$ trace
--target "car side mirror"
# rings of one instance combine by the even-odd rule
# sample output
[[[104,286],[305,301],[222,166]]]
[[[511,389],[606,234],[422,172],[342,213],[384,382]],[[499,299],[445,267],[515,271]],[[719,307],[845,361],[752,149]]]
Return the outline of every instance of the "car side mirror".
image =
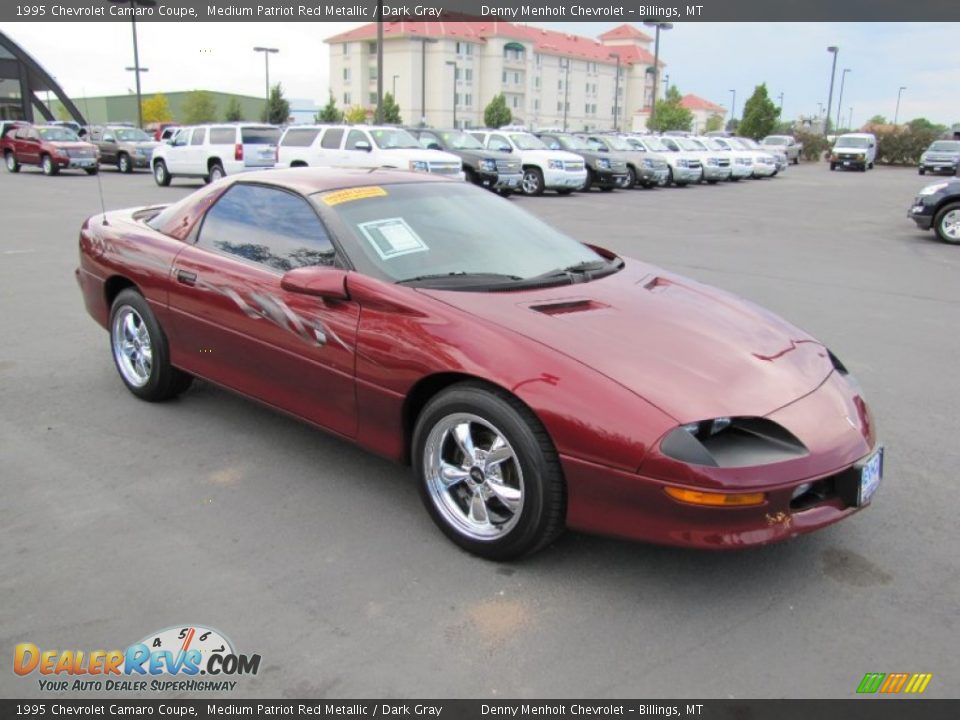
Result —
[[[349,299],[346,287],[347,272],[342,269],[321,265],[293,269],[285,273],[281,278],[281,288],[289,292],[334,300],[345,300]]]
[[[442,147],[436,142],[432,142],[428,144],[427,149],[441,151]]]
[[[370,152],[372,149],[371,145],[365,141],[360,141],[355,144],[353,149],[359,151]]]
[[[103,138],[103,142],[110,143],[116,143],[115,137],[111,136],[104,136]]]

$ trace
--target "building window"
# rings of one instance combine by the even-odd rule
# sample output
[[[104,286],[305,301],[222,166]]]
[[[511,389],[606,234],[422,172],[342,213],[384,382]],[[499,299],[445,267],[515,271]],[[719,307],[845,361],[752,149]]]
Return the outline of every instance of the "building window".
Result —
[[[512,99],[512,107],[515,108],[519,108],[520,104],[519,100],[520,100],[519,96],[513,94]]]
[[[351,103],[351,95],[349,92],[345,92],[343,96],[343,102],[345,106],[349,106]]]
[[[458,41],[456,44],[456,54],[464,56],[473,56],[473,44],[471,43],[462,42]]]
[[[558,79],[558,90],[562,90],[563,88],[563,79],[561,78],[562,79]]]
[[[377,53],[377,42],[373,41],[375,42],[368,42],[368,53],[372,55],[373,55]]]
[[[343,67],[343,80],[346,81],[350,81],[351,79],[351,70],[349,67],[345,67],[344,69]]]
[[[377,66],[373,66],[369,68],[369,79],[372,80],[376,80],[377,78]]]
[[[459,93],[455,93],[454,98],[455,105],[461,105],[461,96]]]
[[[541,78],[537,75],[534,80],[534,87],[539,90],[541,86]]]
[[[464,78],[467,83],[472,82],[473,76],[473,72],[472,68],[466,68],[464,71]]]
[[[534,56],[535,66],[540,67],[542,63],[542,58],[541,54],[535,52]]]
[[[343,55],[348,55],[349,53],[349,48],[350,44],[348,43],[343,43],[342,45]]]
[[[369,104],[372,105],[376,105],[377,103],[377,93],[375,92],[370,92],[369,95]]]
[[[472,94],[468,93],[464,95],[464,106],[468,107],[472,107],[473,103],[472,98]]]
[[[539,111],[540,107],[540,100],[538,99],[534,99],[534,109],[535,111]]]
[[[563,110],[563,103],[560,101],[558,101],[557,104],[557,111],[560,112]]]
[[[514,76],[514,83],[518,85],[522,84],[521,83],[521,73],[515,71]]]

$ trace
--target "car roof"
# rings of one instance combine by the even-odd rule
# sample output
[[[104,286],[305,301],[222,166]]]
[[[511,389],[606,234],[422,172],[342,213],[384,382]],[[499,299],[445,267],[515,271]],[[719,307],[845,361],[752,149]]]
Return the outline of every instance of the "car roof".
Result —
[[[265,184],[289,189],[304,195],[338,189],[384,185],[444,182],[459,182],[448,177],[390,169],[313,167],[281,169],[238,175],[234,182],[246,184]]]

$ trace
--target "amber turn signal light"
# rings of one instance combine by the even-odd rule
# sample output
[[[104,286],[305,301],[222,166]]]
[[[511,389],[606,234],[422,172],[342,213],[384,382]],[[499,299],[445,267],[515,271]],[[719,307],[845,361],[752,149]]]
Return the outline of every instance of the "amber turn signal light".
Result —
[[[690,504],[714,507],[740,507],[762,505],[766,500],[766,494],[761,492],[753,493],[726,493],[704,492],[675,487],[666,487],[665,491],[672,498],[678,501]]]

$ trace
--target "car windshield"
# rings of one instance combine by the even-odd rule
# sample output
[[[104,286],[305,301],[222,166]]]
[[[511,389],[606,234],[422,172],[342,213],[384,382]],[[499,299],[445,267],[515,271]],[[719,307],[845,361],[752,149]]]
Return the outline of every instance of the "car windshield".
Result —
[[[617,151],[630,151],[636,149],[631,144],[621,137],[612,136],[604,137],[604,140],[611,149]]]
[[[570,135],[565,136],[557,136],[563,149],[577,151],[589,150],[590,148],[586,142],[580,138]]]
[[[718,151],[729,151],[730,148],[713,138],[704,138],[702,142],[705,144],[708,149]]]
[[[483,150],[483,145],[476,138],[462,131],[447,131],[438,133],[447,147],[456,150]]]
[[[655,152],[672,152],[660,139],[653,137],[646,137],[641,140],[632,138],[628,141],[644,146],[649,150]]]
[[[749,138],[737,138],[740,144],[748,149],[755,150],[760,148],[759,144],[755,141]]]
[[[838,138],[835,144],[835,147],[864,148],[868,147],[868,139],[863,137],[857,137],[843,136]]]
[[[724,141],[729,145],[731,149],[736,150],[748,150],[749,148],[740,140],[736,138],[725,138]]]
[[[762,144],[765,145],[770,145],[781,146],[789,144],[789,140],[787,137],[779,136],[770,136],[763,139]]]
[[[960,152],[960,141],[936,141],[928,149],[929,151],[938,152],[949,152],[953,153]]]
[[[511,134],[510,137],[518,149],[523,150],[543,150],[548,148],[540,139],[533,135],[523,133]]]
[[[683,150],[700,152],[706,150],[705,146],[694,140],[686,138],[679,138],[675,140]]]
[[[480,285],[523,285],[522,281],[566,268],[587,264],[605,267],[612,265],[591,249],[509,202],[473,186],[456,183],[406,183],[397,185],[363,187],[315,194],[311,196],[323,213],[332,213],[353,238],[347,253],[358,269],[392,281],[457,289]],[[490,233],[491,218],[496,218],[496,233]],[[563,274],[560,281],[569,281],[569,277]]]
[[[384,129],[374,129],[369,131],[374,141],[379,148],[384,149],[420,149],[422,146],[405,130],[393,128],[388,128]]]
[[[133,142],[143,142],[153,140],[150,136],[142,130],[134,128],[117,128],[113,130],[113,134],[118,141]]]
[[[70,129],[63,127],[56,127],[44,128],[40,127],[37,131],[41,138],[46,141],[60,142],[79,141],[78,136]]]

